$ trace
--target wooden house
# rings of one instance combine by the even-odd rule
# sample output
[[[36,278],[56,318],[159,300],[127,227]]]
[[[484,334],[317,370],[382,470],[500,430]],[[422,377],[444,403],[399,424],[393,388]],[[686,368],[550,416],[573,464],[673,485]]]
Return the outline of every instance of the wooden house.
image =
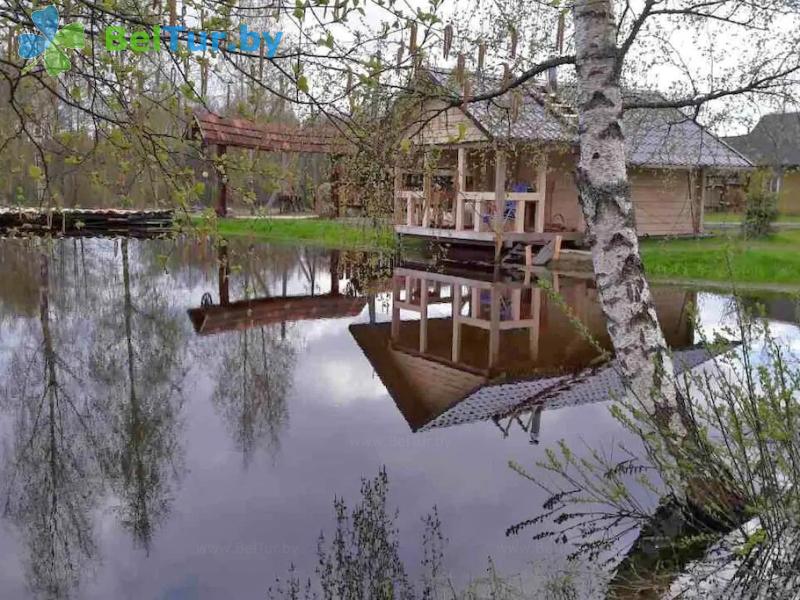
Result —
[[[768,182],[769,190],[777,194],[778,200],[778,210],[783,214],[800,214],[800,113],[777,113],[764,115],[747,135],[724,138],[724,140],[747,156],[756,165],[771,171]]]
[[[587,367],[607,363],[591,340],[581,334],[564,310],[526,275],[526,280],[445,268],[427,269],[424,265],[404,263],[394,270],[392,322],[353,324],[349,329],[414,432],[449,420],[443,416],[458,406],[470,406],[472,413],[487,414],[488,407],[510,409],[566,382],[577,383]],[[554,273],[551,284],[601,348],[612,349],[593,278],[564,277]],[[685,348],[693,345],[693,328],[688,306],[695,301],[694,293],[674,288],[652,290],[666,339],[672,348]]]
[[[409,152],[400,152],[395,173],[395,230],[400,234],[466,243],[497,243],[498,237],[505,243],[544,244],[555,238],[579,241],[585,228],[573,175],[577,158],[577,117],[573,108],[575,91],[563,85],[555,95],[538,82],[529,82],[492,99],[451,107],[447,101],[459,90],[468,89],[473,97],[501,87],[500,82],[487,76],[465,76],[469,83],[457,82],[454,73],[426,71],[432,91],[439,90],[440,99],[431,96],[409,114]],[[753,168],[749,160],[679,110],[627,110],[624,119],[628,164],[638,231],[643,235],[678,235],[695,234],[703,232],[703,198],[708,173]]]

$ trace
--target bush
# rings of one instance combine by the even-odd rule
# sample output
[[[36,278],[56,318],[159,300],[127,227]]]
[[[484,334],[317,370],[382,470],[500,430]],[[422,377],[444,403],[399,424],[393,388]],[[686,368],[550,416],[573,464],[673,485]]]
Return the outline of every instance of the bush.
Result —
[[[744,237],[751,238],[764,237],[772,231],[772,224],[778,218],[777,203],[777,195],[768,191],[761,185],[751,185],[747,193],[744,217],[742,223],[742,233]]]

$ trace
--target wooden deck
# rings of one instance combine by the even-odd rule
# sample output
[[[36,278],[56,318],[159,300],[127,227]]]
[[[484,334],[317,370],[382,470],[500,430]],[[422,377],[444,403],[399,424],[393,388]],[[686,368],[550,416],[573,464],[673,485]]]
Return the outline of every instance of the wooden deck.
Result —
[[[459,230],[444,228],[434,228],[418,226],[395,225],[396,234],[455,242],[492,244],[496,243],[496,234],[492,231]],[[583,234],[579,232],[515,232],[510,231],[501,233],[503,243],[522,243],[534,245],[544,245],[559,236],[565,241],[578,241],[583,238]]]

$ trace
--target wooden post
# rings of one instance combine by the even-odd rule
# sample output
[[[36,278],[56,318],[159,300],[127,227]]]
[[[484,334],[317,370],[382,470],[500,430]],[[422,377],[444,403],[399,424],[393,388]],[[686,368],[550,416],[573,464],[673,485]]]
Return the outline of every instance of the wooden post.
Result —
[[[531,301],[531,318],[533,325],[530,329],[530,357],[532,361],[538,360],[539,350],[540,325],[541,321],[542,305],[542,289],[537,286],[531,289],[532,294]]]
[[[473,227],[474,231],[479,232],[481,231],[482,223],[482,201],[480,198],[476,198],[473,203]]]
[[[457,163],[457,168],[455,182],[455,199],[456,203],[455,210],[455,227],[456,231],[462,231],[464,228],[464,201],[463,192],[465,191],[466,149],[460,146],[457,151],[458,156]]]
[[[331,202],[333,203],[336,216],[340,217],[342,216],[341,189],[339,167],[339,162],[336,157],[332,157],[331,174]]]
[[[427,333],[428,319],[428,298],[427,279],[420,279],[420,321],[419,344],[419,349],[420,353],[424,353],[427,351],[428,339]]]
[[[415,225],[414,212],[414,199],[413,194],[409,193],[406,199],[406,225],[411,226]]]
[[[230,303],[229,288],[229,267],[228,248],[224,241],[218,245],[218,279],[219,297],[220,305],[226,306]]]
[[[505,190],[506,176],[506,159],[505,152],[498,148],[495,153],[496,158],[495,163],[495,202],[493,220],[493,228],[496,234],[501,234],[503,230],[505,207],[505,198],[506,194]]]
[[[522,292],[522,288],[519,289],[515,289],[511,291],[512,299],[512,316],[515,321],[521,321],[521,312]]]
[[[547,163],[546,157],[542,157],[538,170],[537,177],[537,192],[539,196],[539,199],[536,204],[535,223],[535,232],[540,233],[544,232],[545,227],[545,212]]]
[[[525,229],[525,222],[527,201],[523,200],[517,200],[516,204],[515,215],[515,232],[520,233],[524,233]]]
[[[402,188],[402,182],[403,174],[402,170],[395,168],[394,183],[393,213],[394,222],[398,224],[402,222],[400,214],[400,192]]]
[[[391,339],[393,342],[397,342],[399,338],[400,328],[400,309],[397,303],[400,301],[400,294],[401,286],[400,284],[401,276],[394,276],[392,282],[392,311],[391,334]]]
[[[699,183],[700,187],[699,200],[697,224],[695,231],[696,234],[702,234],[704,231],[704,211],[706,199],[707,181],[707,173],[706,169],[701,169],[700,172]]]
[[[452,344],[452,361],[456,363],[460,361],[461,331],[461,323],[460,318],[461,314],[462,294],[462,289],[461,284],[454,284],[452,291],[452,317],[453,321]]]
[[[428,156],[426,153],[425,160],[423,178],[423,203],[421,225],[426,228],[430,226],[430,216],[432,201],[432,176],[430,170],[430,166],[428,162]]]
[[[217,205],[215,210],[217,217],[225,217],[227,213],[228,180],[228,177],[224,167],[219,167],[218,165],[217,170],[220,185],[218,194]],[[217,157],[221,160],[225,157],[227,149],[225,145],[217,145]]]
[[[489,369],[492,369],[497,364],[499,357],[500,333],[500,298],[498,288],[492,287],[490,291],[490,318],[489,341]]]

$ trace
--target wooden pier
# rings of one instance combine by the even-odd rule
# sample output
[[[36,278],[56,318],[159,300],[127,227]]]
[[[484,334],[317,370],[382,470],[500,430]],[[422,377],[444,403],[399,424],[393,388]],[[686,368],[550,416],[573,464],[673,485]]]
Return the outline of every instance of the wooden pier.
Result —
[[[113,235],[146,236],[169,232],[173,225],[174,211],[170,209],[144,210],[53,208],[48,209],[26,208],[0,208],[0,233],[11,234],[38,234],[49,233],[69,236],[84,235]]]

